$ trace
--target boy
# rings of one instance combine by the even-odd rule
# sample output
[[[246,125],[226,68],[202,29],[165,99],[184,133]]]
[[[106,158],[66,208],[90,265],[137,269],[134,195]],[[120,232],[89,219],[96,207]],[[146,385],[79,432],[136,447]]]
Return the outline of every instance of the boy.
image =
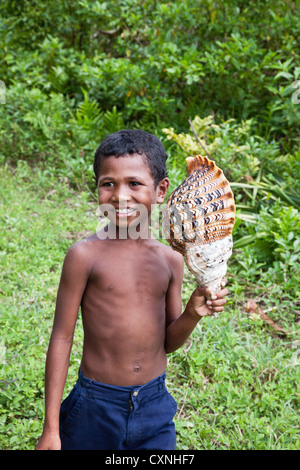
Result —
[[[173,419],[176,411],[176,403],[165,387],[166,354],[175,350],[183,344],[202,317],[222,311],[228,289],[222,289],[213,300],[206,302],[205,291],[197,288],[192,295],[182,315],[181,312],[181,288],[183,277],[183,257],[169,247],[150,237],[148,229],[152,205],[163,203],[169,184],[165,164],[167,156],[161,142],[153,135],[141,130],[122,130],[106,137],[96,151],[94,165],[99,201],[110,221],[107,227],[86,239],[74,244],[66,254],[59,287],[53,328],[46,361],[44,431],[35,449],[102,449],[106,450],[175,449],[176,443]],[[61,406],[61,400],[66,379],[74,330],[80,305],[85,336],[78,382]],[[141,236],[128,237],[130,226]],[[142,206],[146,211],[138,211]]]

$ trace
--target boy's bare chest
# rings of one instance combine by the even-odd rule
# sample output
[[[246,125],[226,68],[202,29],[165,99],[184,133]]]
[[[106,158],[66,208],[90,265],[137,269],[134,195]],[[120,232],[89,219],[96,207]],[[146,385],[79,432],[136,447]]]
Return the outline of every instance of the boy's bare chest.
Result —
[[[117,250],[108,250],[95,260],[89,281],[92,284],[104,293],[109,293],[117,295],[121,295],[128,294],[129,291],[137,294],[143,291],[143,294],[150,293],[155,296],[160,296],[166,293],[170,279],[170,272],[163,257],[156,251],[146,250],[137,252],[128,250],[124,252]]]

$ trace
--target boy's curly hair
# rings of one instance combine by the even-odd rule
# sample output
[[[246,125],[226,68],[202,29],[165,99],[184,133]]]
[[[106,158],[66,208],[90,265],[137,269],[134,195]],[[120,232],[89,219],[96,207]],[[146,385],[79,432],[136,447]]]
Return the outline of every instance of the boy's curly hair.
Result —
[[[144,157],[153,177],[155,189],[160,181],[167,176],[166,163],[167,155],[163,145],[159,139],[154,135],[146,131],[140,130],[125,129],[116,132],[105,137],[96,151],[94,159],[94,168],[96,185],[98,181],[100,167],[102,159],[110,156],[119,157],[136,154],[140,154]]]

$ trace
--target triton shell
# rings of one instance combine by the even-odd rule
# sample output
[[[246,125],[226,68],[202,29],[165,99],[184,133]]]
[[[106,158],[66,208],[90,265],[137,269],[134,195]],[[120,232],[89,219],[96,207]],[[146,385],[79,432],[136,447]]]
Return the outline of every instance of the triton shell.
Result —
[[[229,184],[222,171],[207,157],[197,156],[187,158],[188,171],[189,175],[182,184],[177,187],[170,196],[164,209],[163,218],[163,225],[164,235],[173,249],[181,253],[184,257],[186,265],[196,278],[199,287],[209,287],[212,295],[221,289],[221,281],[227,270],[227,262],[232,253],[232,231],[235,220],[235,210],[234,197]]]

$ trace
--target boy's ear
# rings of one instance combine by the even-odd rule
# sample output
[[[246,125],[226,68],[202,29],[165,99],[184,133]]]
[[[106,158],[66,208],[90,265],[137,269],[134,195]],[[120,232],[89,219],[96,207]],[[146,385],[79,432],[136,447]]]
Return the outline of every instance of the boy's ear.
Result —
[[[157,190],[157,198],[156,202],[159,203],[163,203],[169,186],[170,184],[170,182],[168,178],[164,178],[158,183]]]

